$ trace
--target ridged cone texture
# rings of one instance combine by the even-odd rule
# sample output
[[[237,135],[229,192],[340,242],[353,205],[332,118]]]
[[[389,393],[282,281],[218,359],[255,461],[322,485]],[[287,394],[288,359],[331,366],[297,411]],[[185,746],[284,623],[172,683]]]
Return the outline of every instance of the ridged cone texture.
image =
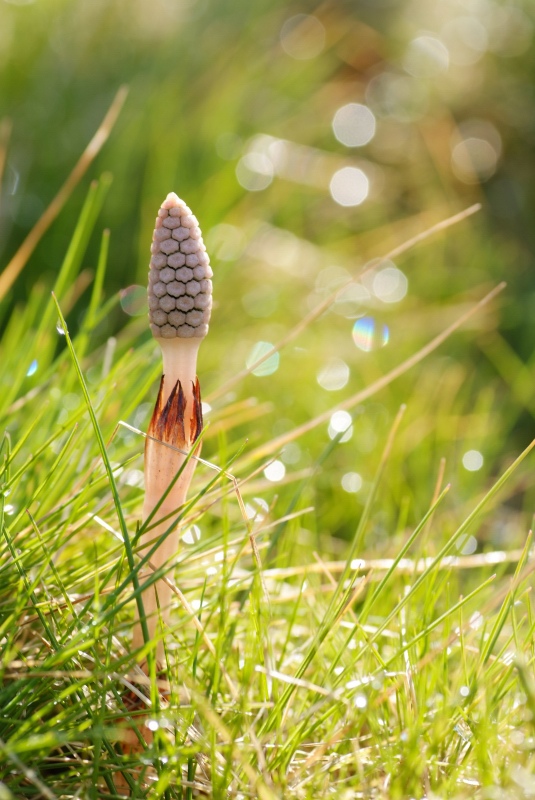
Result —
[[[208,331],[212,305],[212,272],[198,222],[188,206],[174,193],[169,193],[161,206],[156,219],[151,252],[148,293],[150,327],[154,336],[161,339],[186,338],[203,338]]]

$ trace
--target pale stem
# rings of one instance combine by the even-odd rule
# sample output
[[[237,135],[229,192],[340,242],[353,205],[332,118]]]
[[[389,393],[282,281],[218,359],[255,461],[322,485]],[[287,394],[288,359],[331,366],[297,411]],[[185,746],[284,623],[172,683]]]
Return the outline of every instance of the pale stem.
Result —
[[[191,446],[194,433],[192,422],[194,415],[194,401],[193,388],[195,384],[197,355],[201,338],[183,339],[176,338],[168,340],[157,338],[162,349],[164,374],[160,408],[164,407],[178,380],[185,396],[184,422],[185,442],[179,446],[186,451]],[[143,521],[149,517],[185,461],[185,455],[162,443],[147,438],[145,449],[145,497],[143,509]],[[152,518],[149,529],[140,538],[140,548],[143,553],[167,531],[180,507],[185,503],[196,463],[192,457],[177,481]],[[160,579],[143,593],[143,602],[150,638],[157,637],[156,658],[157,665],[161,668],[165,664],[164,632],[168,625],[173,592],[169,585]],[[168,534],[151,557],[152,564],[157,568],[171,564],[179,549],[180,537],[180,526],[176,525],[173,531]],[[144,645],[142,630],[138,621],[134,629],[133,646],[137,649]],[[160,617],[163,627],[159,624]]]
[[[186,440],[191,441],[189,425],[193,409],[193,389],[196,379],[197,357],[202,338],[185,339],[181,338],[168,339],[158,338],[163,357],[164,393],[163,401],[166,402],[178,379],[186,398],[186,406],[184,417]]]

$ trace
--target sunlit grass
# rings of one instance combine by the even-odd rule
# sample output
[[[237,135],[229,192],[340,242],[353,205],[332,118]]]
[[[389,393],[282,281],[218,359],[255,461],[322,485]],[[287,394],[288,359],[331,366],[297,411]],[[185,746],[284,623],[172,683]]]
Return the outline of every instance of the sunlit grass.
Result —
[[[494,92],[509,99],[516,58],[488,52],[482,60],[432,77],[414,73],[417,30],[446,29],[453,7],[418,3],[379,12],[381,4],[321,5],[295,36],[292,19],[304,9],[277,3],[69,3],[46,0],[33,4],[6,3],[0,42],[11,67],[0,80],[14,120],[0,123],[3,273],[0,277],[0,800],[119,797],[226,798],[526,798],[534,795],[535,625],[531,598],[533,487],[529,429],[535,412],[530,328],[532,287],[521,280],[527,252],[499,226],[515,216],[515,169],[497,113],[491,124],[502,133],[503,184],[462,181],[454,156],[464,117],[489,116]],[[148,329],[143,301],[153,209],[171,189],[185,198],[200,218],[214,269],[214,315],[198,362],[207,426],[188,504],[180,511],[183,536],[176,563],[156,571],[138,546],[143,498],[142,454],[161,369],[160,355]],[[172,586],[176,605],[166,642],[167,671],[147,676],[138,666],[156,642],[132,653],[132,630],[145,587],[162,578]],[[377,135],[362,149],[347,149],[330,126],[340,107],[357,101],[373,110]],[[349,165],[365,171],[370,194],[361,205],[345,207],[329,191],[332,176]],[[384,266],[399,273],[400,296],[373,282]],[[403,80],[387,105],[375,79],[395,80]],[[513,7],[503,7],[504,32]],[[530,159],[517,157],[528,176]]]
[[[507,422],[496,414],[492,397],[470,410],[457,406],[445,387],[458,384],[462,361],[436,360],[433,349],[453,342],[440,332],[433,348],[420,338],[421,351],[397,348],[381,367],[362,360],[367,382],[352,401],[353,386],[317,403],[316,358],[303,361],[297,385],[282,357],[277,373],[258,378],[255,403],[248,374],[228,375],[228,387],[207,386],[211,405],[200,463],[182,520],[185,533],[175,569],[166,573],[175,588],[176,612],[166,642],[167,674],[149,678],[136,666],[146,651],[130,652],[134,607],[144,588],[163,574],[150,569],[150,554],[136,555],[142,493],[141,452],[159,366],[154,344],[137,319],[101,348],[92,344],[102,307],[102,284],[108,252],[108,233],[103,237],[92,301],[69,334],[69,304],[106,182],[92,185],[55,288],[58,306],[44,284],[11,317],[4,332],[2,477],[1,618],[2,672],[0,738],[0,776],[5,797],[103,797],[125,793],[155,797],[350,797],[489,796],[485,786],[514,791],[528,782],[531,768],[533,619],[530,601],[531,541],[522,512],[513,510],[525,481],[528,450],[484,479],[466,470],[459,477],[448,470],[453,430],[484,425],[496,439]],[[359,416],[352,417],[352,438],[323,432],[334,408],[362,409],[375,395],[384,403],[374,445],[355,459]],[[288,393],[301,403],[299,386],[305,386],[310,419],[286,431],[266,428],[266,420],[287,414]],[[281,354],[295,341],[314,343],[318,314],[282,335]],[[433,417],[423,385],[440,369],[441,412]],[[363,476],[356,495],[343,490],[339,482],[349,467]],[[120,744],[131,729],[147,744],[137,756]],[[457,319],[477,319],[482,310],[474,303],[456,308]],[[508,542],[493,533],[504,518],[513,534]],[[284,448],[298,441],[301,455],[285,461]],[[404,387],[386,399],[397,372]],[[405,393],[407,405],[396,410],[396,399]],[[265,469],[275,457],[284,469]],[[218,336],[216,318],[209,338]]]

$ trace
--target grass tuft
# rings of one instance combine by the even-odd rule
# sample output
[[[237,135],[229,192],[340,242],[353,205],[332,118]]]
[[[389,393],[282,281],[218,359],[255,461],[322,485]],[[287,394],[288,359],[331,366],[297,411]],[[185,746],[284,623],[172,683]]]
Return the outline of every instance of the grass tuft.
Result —
[[[144,326],[135,318],[113,337],[101,338],[101,322],[118,298],[104,299],[110,235],[98,222],[111,179],[106,175],[92,183],[54,285],[36,283],[24,305],[4,310],[0,413],[4,430],[0,450],[0,798],[95,798],[124,796],[160,798],[421,797],[490,798],[489,787],[511,793],[526,785],[533,768],[534,620],[531,602],[532,538],[522,504],[534,440],[515,458],[496,462],[481,476],[449,469],[475,427],[500,437],[504,424],[494,398],[478,396],[475,409],[458,403],[458,385],[467,380],[461,362],[435,354],[463,335],[468,344],[479,331],[459,332],[493,307],[503,283],[467,306],[452,301],[447,323],[433,337],[414,335],[388,356],[363,364],[358,383],[336,402],[317,396],[314,357],[299,374],[308,395],[309,420],[293,422],[291,405],[300,402],[298,381],[279,373],[253,392],[254,365],[229,377],[223,392],[213,385],[203,446],[188,503],[168,520],[184,531],[176,562],[154,569],[150,559],[161,537],[142,551],[138,537],[150,529],[150,518],[140,527],[143,484],[141,457],[159,363]],[[165,639],[166,673],[138,666],[158,645],[148,637],[142,593],[157,580],[165,580],[177,602]],[[313,353],[322,316],[315,310],[280,338],[277,353],[299,338]],[[81,311],[76,302],[86,289],[83,264],[92,237],[101,239],[92,290]],[[345,429],[326,436],[325,428],[335,412],[352,411]],[[340,478],[357,470],[364,477],[358,492],[341,492]],[[131,648],[136,611],[146,630],[142,650]],[[140,743],[139,754],[123,746],[132,730]],[[399,254],[429,235],[424,231],[396,249]],[[432,229],[434,233],[467,216],[465,212]],[[286,466],[273,481],[272,464]],[[465,431],[456,447],[453,430]],[[373,446],[362,445],[373,432]]]

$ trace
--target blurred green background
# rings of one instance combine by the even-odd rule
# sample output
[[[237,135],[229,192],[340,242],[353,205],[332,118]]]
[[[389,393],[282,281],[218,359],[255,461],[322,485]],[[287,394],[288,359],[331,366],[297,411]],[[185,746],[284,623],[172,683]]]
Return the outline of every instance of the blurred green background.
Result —
[[[247,400],[238,436],[254,445],[310,419],[379,377],[428,341],[502,278],[509,282],[505,295],[429,360],[356,411],[348,447],[339,447],[318,483],[318,520],[335,534],[345,529],[332,497],[357,498],[372,476],[386,432],[401,401],[409,405],[396,469],[408,482],[426,489],[414,512],[424,512],[442,455],[447,458],[447,479],[462,475],[460,498],[469,499],[484,474],[494,475],[533,434],[533,237],[533,149],[535,134],[533,4],[490,0],[358,0],[318,4],[233,0],[0,0],[0,94],[3,116],[12,121],[1,203],[0,254],[5,265],[59,188],[99,124],[121,83],[129,86],[129,96],[113,132],[58,221],[47,232],[4,303],[24,302],[37,278],[52,286],[78,217],[90,179],[108,171],[114,177],[98,226],[112,229],[106,295],[121,292],[121,300],[99,327],[100,343],[127,327],[123,346],[148,341],[143,297],[154,214],[168,191],[175,190],[198,215],[214,269],[214,308],[210,338],[201,350],[200,371],[206,399],[266,346],[279,340],[327,294],[374,259],[437,221],[480,201],[482,212],[391,263],[380,264],[373,276],[349,287],[337,304],[259,374],[248,377],[213,405],[216,411],[234,400]],[[350,419],[332,416],[330,423],[279,453],[281,468],[267,480],[281,481],[286,471],[306,470]],[[502,544],[506,529],[500,516],[487,536],[493,545]],[[83,266],[95,270],[99,236],[89,246]],[[402,509],[406,486],[392,486],[392,509]],[[86,290],[70,315],[74,329],[90,294]],[[377,551],[383,533],[379,521],[373,539]]]

